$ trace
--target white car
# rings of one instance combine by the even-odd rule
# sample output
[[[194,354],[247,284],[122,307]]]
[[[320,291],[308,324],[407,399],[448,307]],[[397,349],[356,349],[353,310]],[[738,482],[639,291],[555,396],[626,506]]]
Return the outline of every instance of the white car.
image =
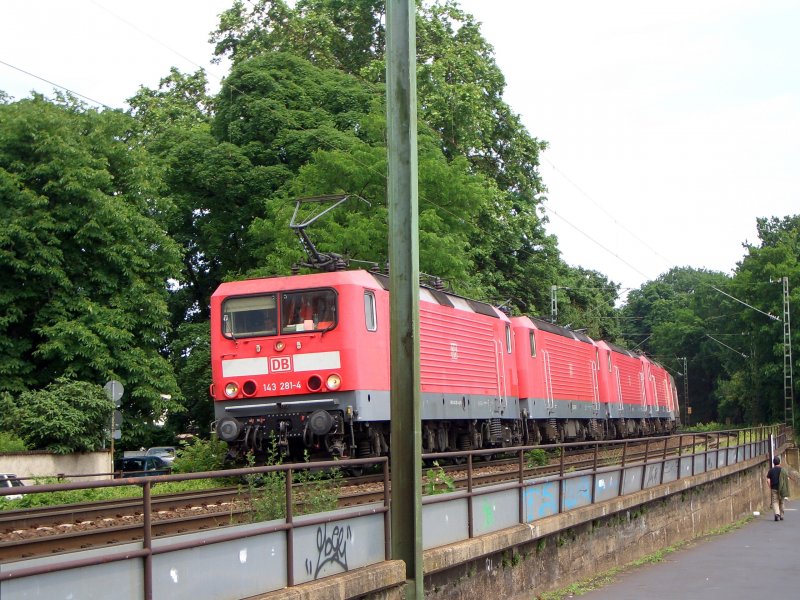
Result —
[[[176,457],[176,448],[171,446],[163,446],[159,447],[152,447],[148,449],[145,453],[146,456],[156,456],[160,458],[168,464],[172,464]]]
[[[25,487],[23,483],[15,474],[5,473],[0,473],[0,488],[20,488]],[[0,496],[0,498],[8,500],[15,500],[23,498],[23,494],[8,494],[10,495]]]

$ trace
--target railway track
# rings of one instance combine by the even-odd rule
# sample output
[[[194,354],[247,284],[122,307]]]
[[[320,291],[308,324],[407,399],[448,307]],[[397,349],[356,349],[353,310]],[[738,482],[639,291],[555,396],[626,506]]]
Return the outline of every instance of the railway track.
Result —
[[[62,552],[142,540],[144,509],[141,497],[107,502],[79,504],[15,511],[0,512],[0,561],[5,562]],[[248,491],[230,487],[152,497],[152,535],[156,537],[212,529],[251,521],[253,513]],[[599,450],[596,455],[593,449],[553,458],[546,466],[523,465],[523,475],[525,479],[557,474],[566,470],[580,470],[619,462],[623,452],[620,448]],[[339,491],[338,508],[384,501],[383,476],[367,476],[346,479]],[[519,479],[519,458],[497,460],[487,463],[476,461],[472,473],[473,488]],[[467,487],[468,470],[463,464],[438,466],[423,469],[423,484],[428,485],[427,476],[439,476],[445,472],[447,485],[436,486],[438,492]],[[666,448],[659,442],[645,442],[631,446],[625,450],[625,463],[677,453],[678,441]],[[296,515],[305,512],[302,501],[292,505]],[[701,440],[704,445],[715,444],[708,437]]]

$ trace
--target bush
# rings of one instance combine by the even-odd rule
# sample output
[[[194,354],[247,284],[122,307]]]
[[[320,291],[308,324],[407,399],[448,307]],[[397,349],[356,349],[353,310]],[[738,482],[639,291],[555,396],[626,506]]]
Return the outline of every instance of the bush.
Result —
[[[548,455],[546,450],[540,448],[536,448],[525,452],[526,467],[531,468],[535,466],[543,466],[549,463]]]
[[[172,473],[191,473],[222,470],[227,452],[227,444],[215,436],[208,440],[195,438],[190,442],[182,442],[177,451],[177,455],[172,465]]]
[[[87,489],[40,493],[26,493],[24,488],[19,491],[26,494],[19,500],[0,501],[0,511],[72,504],[134,498],[142,498],[142,487],[137,485]],[[220,484],[215,480],[204,479],[188,481],[160,483],[152,487],[152,496],[163,495],[215,488]],[[35,478],[35,484],[48,484],[65,483],[65,481],[54,478]]]
[[[44,449],[57,454],[67,454],[75,452],[92,452],[102,448],[105,442],[114,404],[107,397],[101,386],[87,382],[59,378],[55,382],[40,390],[23,392],[14,403],[18,421],[16,429],[27,446],[34,449]]]
[[[298,486],[293,490],[292,509],[295,515],[308,514],[332,510],[337,507],[339,491],[344,480],[340,469],[334,467],[325,471],[311,471],[307,469],[299,469],[292,472],[292,482]],[[245,501],[249,503],[252,522],[271,520],[286,517],[286,472],[277,472],[257,473],[246,476],[246,493]],[[273,437],[267,452],[265,465],[282,465],[282,458],[277,448],[277,440]],[[251,454],[247,454],[248,466],[255,466],[255,457]],[[305,461],[310,460],[307,451]]]
[[[426,482],[423,487],[427,495],[435,495],[454,491],[456,487],[453,478],[440,466],[438,462],[434,462],[433,467],[427,470],[426,477]]]
[[[23,452],[27,450],[27,448],[23,440],[15,434],[11,432],[0,432],[0,452]]]

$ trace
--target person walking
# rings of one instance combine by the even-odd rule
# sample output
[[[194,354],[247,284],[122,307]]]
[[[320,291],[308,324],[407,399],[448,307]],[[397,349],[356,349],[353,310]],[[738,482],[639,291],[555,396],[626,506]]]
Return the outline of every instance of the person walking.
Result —
[[[768,472],[766,476],[770,486],[771,504],[773,508],[775,521],[784,520],[784,499],[788,494],[788,475],[780,465],[781,461],[780,457],[776,456],[773,460],[773,466]]]

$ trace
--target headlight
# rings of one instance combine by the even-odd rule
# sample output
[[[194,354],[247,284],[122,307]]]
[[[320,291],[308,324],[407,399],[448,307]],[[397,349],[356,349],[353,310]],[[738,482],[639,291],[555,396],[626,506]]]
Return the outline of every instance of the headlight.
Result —
[[[238,392],[238,386],[235,382],[230,382],[225,385],[224,392],[227,397],[232,398],[236,396]]]
[[[285,347],[285,343],[282,341],[277,341],[274,346],[275,350],[275,351],[279,352],[283,351]]]
[[[337,374],[332,374],[327,377],[326,383],[326,387],[330,390],[337,390],[341,385],[341,377]]]

